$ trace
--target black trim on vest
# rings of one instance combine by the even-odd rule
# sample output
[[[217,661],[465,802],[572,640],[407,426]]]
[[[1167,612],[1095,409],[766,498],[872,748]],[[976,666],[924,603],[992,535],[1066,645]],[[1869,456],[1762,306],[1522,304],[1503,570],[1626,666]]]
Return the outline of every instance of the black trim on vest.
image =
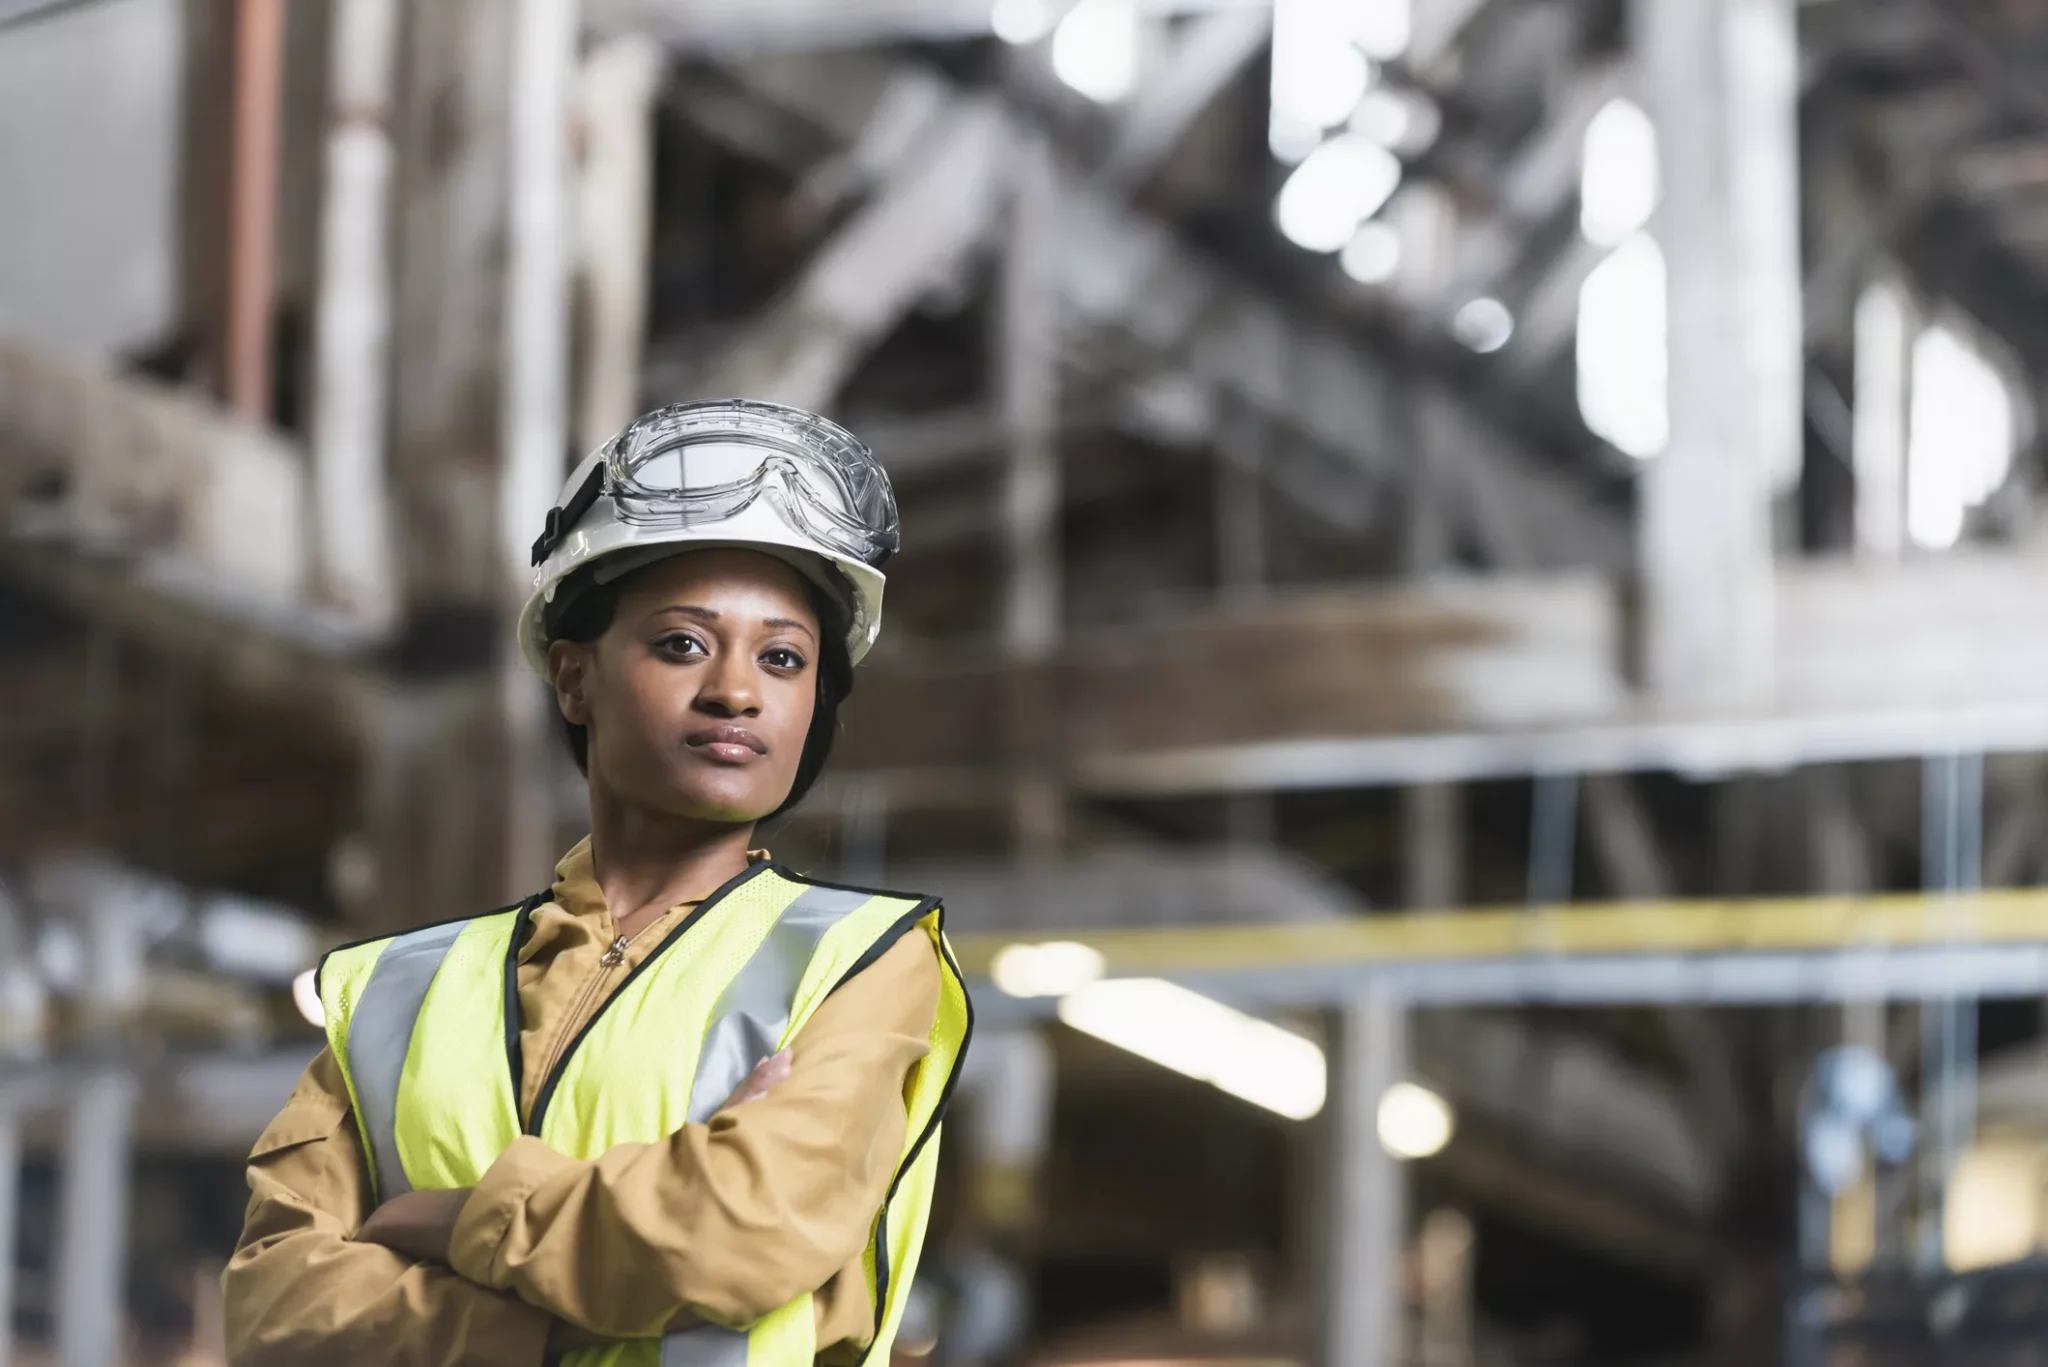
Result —
[[[504,1025],[513,1111],[516,1119],[519,1113],[523,1080],[523,1052],[521,1037],[517,974],[520,952],[530,931],[533,912],[552,898],[550,893],[536,893],[519,905],[519,911],[507,949],[504,967]]]
[[[578,1049],[606,1012],[640,974],[657,961],[692,928],[739,886],[773,867],[768,860],[752,864],[719,887],[666,936],[647,957],[634,967],[571,1039],[537,1093],[532,1111],[523,1128],[523,1134],[539,1137],[548,1106]],[[518,1010],[516,985],[508,974],[508,1021],[516,1023]]]
[[[887,929],[854,963],[830,989],[826,995],[834,994],[860,973],[870,967],[892,948],[912,928],[926,916],[943,907],[938,898],[926,898]]]
[[[952,972],[961,992],[966,1018],[961,1044],[933,1114],[898,1168],[876,1218],[874,1242],[875,1249],[876,1286],[874,1295],[875,1321],[874,1334],[855,1367],[866,1367],[881,1334],[886,1314],[890,1267],[888,1249],[888,1211],[902,1180],[937,1131],[951,1104],[972,1039],[974,1028],[974,1009],[965,979],[944,938],[944,907],[937,905],[939,935],[935,942],[945,967]]]
[[[876,888],[860,885],[823,880],[797,872],[778,862],[769,861],[780,876],[787,880],[809,886],[900,900],[912,900],[937,903],[940,899],[923,894],[904,890]]]
[[[323,980],[326,963],[333,955],[385,941],[394,940],[421,930],[482,919],[524,907],[525,902],[514,902],[482,912],[446,918],[358,939],[335,947],[323,953],[315,970],[316,995],[324,1001]]]

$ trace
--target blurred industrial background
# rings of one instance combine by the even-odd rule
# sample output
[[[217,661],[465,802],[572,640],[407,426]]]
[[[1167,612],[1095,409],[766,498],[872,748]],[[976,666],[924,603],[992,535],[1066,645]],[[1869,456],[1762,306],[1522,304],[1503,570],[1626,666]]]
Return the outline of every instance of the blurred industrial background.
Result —
[[[534,532],[570,460],[655,403],[737,394],[818,407],[862,434],[892,472],[905,526],[882,644],[862,672],[835,769],[767,842],[798,868],[945,894],[982,1014],[903,1360],[994,1367],[1692,1367],[2048,1361],[2048,494],[2034,405],[2048,352],[2048,6],[2023,0],[0,0],[0,1363],[221,1363],[217,1277],[241,1223],[243,1156],[319,1044],[301,976],[326,945],[492,907],[537,888],[582,825],[582,793],[508,631]]]

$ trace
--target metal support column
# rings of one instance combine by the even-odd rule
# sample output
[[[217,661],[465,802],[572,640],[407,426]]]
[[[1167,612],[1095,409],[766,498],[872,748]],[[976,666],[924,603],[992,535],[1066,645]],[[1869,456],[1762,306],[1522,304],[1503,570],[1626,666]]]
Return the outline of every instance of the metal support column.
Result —
[[[1669,445],[1644,471],[1639,492],[1644,682],[1669,702],[1736,707],[1768,699],[1774,686],[1773,501],[1774,491],[1798,475],[1803,438],[1797,175],[1797,0],[1634,0],[1628,19],[1641,82],[1657,132],[1663,199],[1653,225],[1668,278]]]
[[[563,480],[569,430],[570,97],[578,39],[577,0],[520,0],[514,9],[511,59],[509,260],[506,274],[499,519],[509,623],[530,582],[529,547]],[[555,851],[551,737],[546,697],[527,672],[506,629],[501,684],[508,758],[504,860],[506,893],[517,896],[548,884]]]
[[[1247,406],[1226,399],[1217,418],[1214,499],[1218,601],[1225,610],[1258,604],[1268,591],[1269,561],[1266,527],[1266,443],[1275,436]],[[1225,838],[1234,849],[1271,844],[1276,834],[1275,795],[1263,792],[1234,792],[1225,799]]]
[[[1333,1013],[1337,1024],[1330,1062],[1331,1087],[1328,1114],[1328,1225],[1320,1302],[1323,1364],[1327,1367],[1393,1367],[1400,1361],[1402,1256],[1406,1223],[1406,1173],[1379,1142],[1377,1116],[1381,1097],[1407,1073],[1409,1051],[1405,1004],[1384,985]]]
[[[61,1367],[110,1367],[121,1360],[125,1318],[123,1302],[132,1123],[136,1088],[134,1078],[124,1069],[108,1068],[87,1075],[76,1088],[66,1123],[61,1183],[55,1295],[57,1360]]]
[[[391,189],[396,160],[391,125],[397,66],[398,0],[334,0],[330,18],[331,48],[313,370],[312,457],[315,576],[319,594],[368,629],[381,632],[394,624],[399,608],[387,470],[392,274],[389,246]]]
[[[1922,1136],[1919,1158],[1919,1226],[1916,1244],[1918,1265],[1925,1274],[1941,1271],[1945,1261],[1944,1221],[1946,1189],[1956,1164],[1974,1137],[1976,1100],[1977,1006],[1975,998],[1956,994],[1929,1001],[1922,1006],[1921,1064]],[[1932,756],[1925,761],[1923,789],[1923,881],[1930,930],[1939,937],[1966,938],[1975,931],[1970,916],[1956,896],[1981,885],[1983,758],[1977,754]]]
[[[1453,558],[1447,462],[1453,440],[1438,406],[1408,396],[1393,408],[1400,426],[1394,436],[1414,453],[1408,474],[1406,535],[1403,556],[1408,573],[1423,579],[1442,570]],[[1419,784],[1402,793],[1404,905],[1411,909],[1446,908],[1462,900],[1463,834],[1463,788],[1453,783]]]
[[[1002,498],[1008,577],[1003,622],[1005,654],[1019,671],[1009,708],[1014,772],[1013,825],[1017,853],[1027,856],[1048,853],[1064,843],[1065,799],[1057,775],[1046,767],[1049,751],[1043,743],[1044,704],[1042,664],[1052,657],[1061,635],[1062,599],[1059,528],[1061,502],[1058,427],[1059,306],[1056,279],[1058,185],[1050,147],[1041,138],[1023,138],[1015,149],[1008,242],[1001,278],[998,388],[1011,451]]]
[[[245,420],[266,422],[270,408],[273,287],[276,264],[277,189],[285,31],[284,0],[236,0],[233,9],[233,78],[232,145],[228,239],[224,395],[229,406]]]
[[[1530,842],[1527,870],[1526,899],[1530,906],[1558,905],[1571,900],[1577,837],[1578,777],[1572,774],[1541,774],[1532,779]]]
[[[654,105],[666,63],[661,45],[643,34],[627,34],[597,43],[583,56],[578,79],[578,101],[584,133],[584,153],[577,187],[581,245],[579,268],[585,304],[581,318],[583,369],[575,426],[575,451],[591,452],[638,414],[646,323],[654,173]]]
[[[14,1269],[18,1246],[18,1202],[20,1159],[20,1129],[14,1101],[0,1086],[0,1367],[9,1367],[12,1358]]]
[[[1911,386],[1911,352],[1917,325],[1913,301],[1902,284],[1888,278],[1870,284],[1857,303],[1854,321],[1854,416],[1851,438],[1855,478],[1854,536],[1857,555],[1878,562],[1898,561],[1906,546],[1906,468]]]
[[[1462,900],[1463,836],[1463,788],[1454,784],[1419,784],[1403,793],[1404,905],[1410,909],[1440,909],[1456,905]]]
[[[1226,606],[1254,603],[1265,593],[1270,571],[1266,530],[1265,475],[1266,454],[1263,445],[1274,436],[1246,406],[1228,401],[1217,418],[1215,499],[1217,578],[1220,599]]]

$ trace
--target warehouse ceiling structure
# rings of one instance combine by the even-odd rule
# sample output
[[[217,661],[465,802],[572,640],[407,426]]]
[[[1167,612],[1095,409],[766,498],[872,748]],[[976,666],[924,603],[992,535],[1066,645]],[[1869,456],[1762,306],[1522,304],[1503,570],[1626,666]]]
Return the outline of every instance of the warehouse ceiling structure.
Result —
[[[0,237],[1,881],[18,893],[0,945],[44,933],[36,870],[83,849],[137,876],[264,900],[332,940],[483,908],[532,890],[582,825],[581,788],[504,636],[532,537],[570,457],[654,404],[737,392],[828,411],[871,442],[896,484],[905,532],[883,642],[863,668],[833,771],[774,837],[787,857],[867,883],[922,878],[945,893],[986,992],[994,1082],[969,1099],[967,1222],[1038,1272],[1056,1326],[1146,1304],[1185,1239],[1247,1239],[1302,1308],[1285,1330],[1333,1363],[1381,1363],[1409,1224],[1432,1201],[1508,1225],[1690,1306],[1678,1340],[1565,1359],[1745,1362],[1779,1338],[1798,1167],[1791,1091],[1845,1025],[1944,1098],[1967,1054],[1949,997],[2040,995],[2048,916],[2041,904],[1839,900],[2048,882],[2048,544],[2036,402],[2048,352],[2048,12],[2013,0],[1345,0],[102,0],[0,5],[0,128],[65,128],[68,138],[3,140]],[[997,956],[1051,945],[1117,979],[1166,984],[1314,1045],[1317,1119],[1306,1125],[1125,1067],[1067,993],[1008,993]],[[262,975],[179,1016],[241,1041],[246,1068],[194,1035],[143,1094],[52,1065],[0,1099],[48,1146],[143,1111],[143,1149],[227,1147],[308,1045]],[[1152,1188],[1112,1135],[1126,1086],[1164,1128],[1212,1126],[1216,1169],[1317,1193],[1169,1232],[1114,1204],[1077,1221],[1057,1193]],[[1377,1139],[1375,1105],[1412,1076],[1448,1096],[1462,1120],[1446,1147],[1404,1169]],[[1070,1286],[1104,1247],[1149,1270],[1107,1310]],[[193,939],[82,915],[96,934],[213,972]],[[1062,1118],[1003,1122],[999,1095],[1057,1071]],[[113,1292],[74,1270],[52,1315],[100,1316]],[[1629,898],[1633,914],[1454,909]]]

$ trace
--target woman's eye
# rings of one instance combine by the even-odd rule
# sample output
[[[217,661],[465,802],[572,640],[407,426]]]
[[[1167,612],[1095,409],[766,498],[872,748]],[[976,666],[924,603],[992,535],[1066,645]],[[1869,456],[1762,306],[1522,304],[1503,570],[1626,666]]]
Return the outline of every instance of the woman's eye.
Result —
[[[708,654],[701,642],[688,634],[676,633],[658,639],[655,643],[657,650],[671,655]]]
[[[772,668],[793,671],[800,671],[806,663],[803,657],[794,651],[786,648],[775,648],[764,653],[762,657],[763,662]]]

